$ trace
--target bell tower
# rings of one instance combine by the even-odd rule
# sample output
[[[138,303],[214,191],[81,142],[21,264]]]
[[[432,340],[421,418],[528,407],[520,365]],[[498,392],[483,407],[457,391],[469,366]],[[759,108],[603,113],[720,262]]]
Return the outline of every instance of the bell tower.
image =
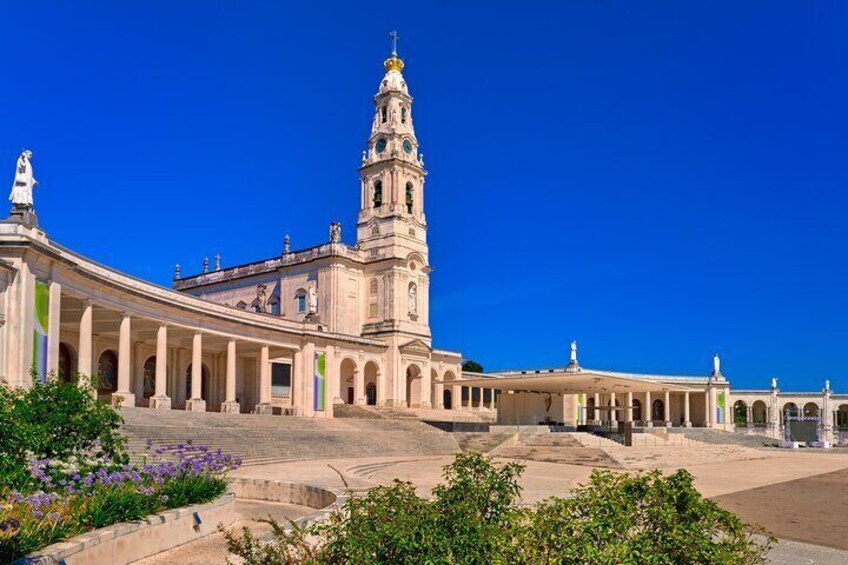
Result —
[[[385,73],[374,98],[375,110],[367,150],[363,152],[360,174],[361,184],[361,205],[357,226],[357,241],[369,259],[396,257],[405,259],[413,252],[420,254],[427,262],[426,223],[424,208],[424,185],[426,172],[413,125],[412,100],[402,73],[404,62],[397,56],[397,34],[392,31],[393,49],[391,55],[384,63]]]
[[[359,170],[361,183],[361,204],[357,225],[357,244],[364,255],[368,294],[362,335],[387,338],[395,348],[416,339],[422,340],[429,345],[431,335],[429,324],[429,277],[430,271],[427,241],[427,225],[424,210],[424,188],[426,172],[413,125],[412,99],[402,72],[405,63],[397,55],[397,34],[392,32],[393,49],[389,58],[384,61],[385,74],[373,99],[375,108],[367,149],[363,154]]]

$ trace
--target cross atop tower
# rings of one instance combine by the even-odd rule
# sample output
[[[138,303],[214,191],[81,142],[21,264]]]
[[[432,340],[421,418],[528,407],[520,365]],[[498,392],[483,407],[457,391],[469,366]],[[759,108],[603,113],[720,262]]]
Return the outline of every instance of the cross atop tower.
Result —
[[[397,41],[399,37],[399,36],[396,30],[392,30],[389,34],[390,38],[392,41],[392,55],[397,56]]]

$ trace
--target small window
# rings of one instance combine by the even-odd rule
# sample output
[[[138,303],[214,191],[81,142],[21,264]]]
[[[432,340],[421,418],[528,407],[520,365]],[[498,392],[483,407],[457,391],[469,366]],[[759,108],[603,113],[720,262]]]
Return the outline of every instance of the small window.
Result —
[[[378,307],[377,303],[371,303],[369,307],[369,318],[376,318],[378,315]]]
[[[406,124],[407,112],[406,108],[402,106],[401,111],[401,122],[402,124]]]
[[[413,190],[413,185],[410,181],[406,185],[406,202],[407,212],[411,215],[413,212],[414,197]]]
[[[271,380],[272,380],[271,389],[272,396],[290,396],[291,384],[291,365],[283,363],[272,363]]]
[[[370,283],[370,290],[369,288],[370,295],[374,296],[378,294],[378,282],[376,279],[372,279]]]
[[[305,313],[307,309],[306,296],[306,290],[301,289],[296,292],[297,313]]]
[[[273,315],[280,315],[280,305],[279,301],[276,297],[272,297],[268,303],[268,312]]]
[[[382,206],[382,184],[381,180],[377,180],[374,182],[373,205],[376,209]]]
[[[386,106],[382,106],[380,110],[381,118],[381,123],[386,123],[387,119],[387,108]]]

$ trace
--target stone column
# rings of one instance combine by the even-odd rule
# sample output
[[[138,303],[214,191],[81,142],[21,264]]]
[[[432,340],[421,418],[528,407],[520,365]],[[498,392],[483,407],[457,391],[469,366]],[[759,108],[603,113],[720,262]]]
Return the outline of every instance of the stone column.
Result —
[[[269,346],[264,345],[260,347],[259,388],[259,403],[255,409],[255,413],[266,414],[272,414],[271,397],[271,369],[269,357]]]
[[[752,404],[748,404],[746,407],[746,427],[750,428],[754,428],[753,415]],[[733,419],[735,420],[735,411],[734,409]]]
[[[711,397],[712,389],[708,387],[705,391],[705,427],[711,427],[712,417],[712,408]]]
[[[80,324],[78,356],[78,373],[86,377],[80,381],[87,380],[90,382],[92,375],[92,329],[93,307],[91,301],[83,301],[82,306],[82,311]]]
[[[131,389],[132,346],[131,345],[131,318],[128,313],[124,313],[121,320],[119,328],[118,369],[117,388],[116,392],[112,394],[112,401],[114,405],[119,405],[123,407],[135,407],[135,396]]]
[[[230,339],[227,344],[226,361],[225,401],[221,404],[221,411],[225,413],[240,413],[240,405],[236,398],[236,340]]]
[[[48,348],[46,372],[48,376],[52,374],[53,378],[59,378],[59,357],[61,302],[61,284],[54,280],[49,283],[49,289],[48,338]],[[70,372],[70,366],[66,369]]]
[[[625,398],[626,405],[625,410],[625,422],[633,422],[633,392],[627,392]]]
[[[664,424],[667,428],[672,426],[671,417],[670,395],[670,391],[665,391],[664,396]]]
[[[452,385],[451,410],[458,410],[462,408],[461,404],[462,400],[461,399],[462,387],[458,385]]]
[[[156,360],[155,383],[155,394],[150,399],[150,407],[157,409],[171,409],[171,399],[167,394],[167,358],[168,354],[167,339],[167,326],[164,324],[160,324],[157,333]]]
[[[364,372],[364,368],[361,369],[357,367],[357,368],[354,372],[354,399],[356,405],[365,405],[367,400],[365,394]]]
[[[203,367],[202,360],[202,333],[198,331],[194,333],[192,342],[191,387],[191,398],[186,401],[186,411],[193,411],[202,412],[206,411],[206,402],[202,397],[202,371]]]
[[[595,392],[594,397],[593,425],[600,425],[601,421],[601,413],[599,409],[600,407],[600,394]]]
[[[613,428],[617,427],[618,419],[618,413],[615,408],[616,404],[616,395],[615,391],[610,393],[610,398],[609,402],[610,406],[610,424]]]
[[[690,394],[688,390],[684,394],[684,427],[691,427],[692,425],[690,415]]]
[[[645,392],[645,397],[643,411],[644,426],[649,428],[653,427],[652,414],[651,396],[651,392]]]

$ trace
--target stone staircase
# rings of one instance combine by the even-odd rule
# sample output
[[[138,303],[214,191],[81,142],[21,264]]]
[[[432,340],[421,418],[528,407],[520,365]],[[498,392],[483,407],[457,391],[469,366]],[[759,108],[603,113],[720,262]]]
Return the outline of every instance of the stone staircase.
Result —
[[[722,445],[732,445],[752,448],[777,447],[780,441],[763,435],[734,432],[730,432],[708,428],[675,428],[673,432],[668,436],[676,436],[681,435],[691,441],[695,441],[703,444]]]
[[[614,441],[584,432],[548,432],[527,430],[514,435],[513,440],[505,442],[493,450],[491,454],[506,458],[590,466],[594,467],[619,468],[619,464],[602,449],[611,446],[619,446]]]
[[[154,446],[183,443],[189,438],[196,444],[205,445],[241,457],[246,466],[291,460],[308,459],[452,454],[460,450],[451,433],[443,432],[415,419],[359,418],[320,419],[250,414],[199,413],[178,411],[162,411],[140,408],[129,408],[121,410],[125,421],[122,429],[128,440],[128,449],[134,458],[142,458],[149,439]]]
[[[430,421],[449,422],[492,423],[497,419],[495,412],[482,411],[446,410],[422,408],[386,407],[341,404],[337,404],[333,406],[335,418],[377,419],[424,420]]]

